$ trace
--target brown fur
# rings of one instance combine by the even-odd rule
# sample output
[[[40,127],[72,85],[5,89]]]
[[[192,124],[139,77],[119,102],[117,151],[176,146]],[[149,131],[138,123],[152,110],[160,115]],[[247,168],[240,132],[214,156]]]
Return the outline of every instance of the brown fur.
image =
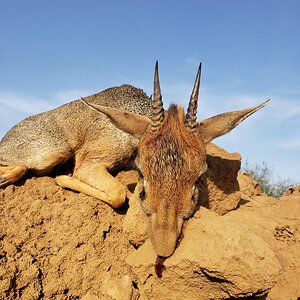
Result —
[[[174,251],[177,239],[181,231],[183,219],[189,217],[193,213],[195,206],[191,201],[194,185],[206,163],[205,145],[198,136],[197,133],[190,130],[185,126],[184,108],[171,105],[170,109],[165,114],[164,120],[158,130],[153,133],[149,131],[140,140],[137,160],[146,183],[145,189],[146,197],[145,202],[150,215],[150,234],[151,239],[158,253],[162,256],[168,256]]]
[[[172,105],[165,115],[165,120],[157,131],[153,133],[149,132],[141,138],[139,145],[138,159],[142,168],[144,175],[151,184],[153,189],[153,193],[158,193],[161,195],[169,195],[175,192],[174,198],[179,193],[178,188],[183,187],[197,180],[199,173],[199,167],[205,163],[205,144],[200,140],[196,134],[189,131],[184,124],[185,118],[183,108]]]
[[[165,114],[165,118],[159,129],[153,133],[151,132],[144,135],[141,139],[139,145],[139,153],[146,149],[148,158],[154,154],[156,159],[153,163],[152,168],[157,167],[157,171],[162,171],[166,167],[173,166],[184,167],[190,159],[187,152],[191,151],[198,156],[200,151],[202,155],[205,154],[204,144],[195,133],[191,132],[185,125],[185,117],[183,108],[181,106],[171,105],[169,109]]]

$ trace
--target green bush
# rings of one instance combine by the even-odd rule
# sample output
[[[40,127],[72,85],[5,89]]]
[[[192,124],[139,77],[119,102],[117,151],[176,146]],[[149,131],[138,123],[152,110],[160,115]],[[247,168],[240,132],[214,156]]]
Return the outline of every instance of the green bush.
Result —
[[[251,174],[252,176],[260,185],[262,192],[270,196],[275,197],[280,197],[285,192],[286,192],[289,187],[295,185],[294,181],[290,179],[283,179],[277,176],[274,180],[274,168],[269,166],[265,161],[260,164],[250,165],[247,160],[243,165],[242,170],[243,172]]]

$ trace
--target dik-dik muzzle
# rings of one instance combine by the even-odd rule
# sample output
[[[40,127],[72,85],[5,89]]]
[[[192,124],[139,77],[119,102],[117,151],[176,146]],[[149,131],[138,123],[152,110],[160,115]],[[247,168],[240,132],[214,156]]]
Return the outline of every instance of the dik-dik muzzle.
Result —
[[[201,71],[200,63],[186,115],[182,107],[171,105],[167,111],[164,110],[158,75],[158,66],[156,62],[154,80],[154,90],[152,103],[153,113],[151,119],[144,116],[122,110],[96,105],[90,102],[89,104],[108,117],[118,128],[139,138],[138,153],[136,160],[136,164],[140,172],[140,181],[139,186],[141,204],[149,219],[149,235],[157,255],[163,257],[169,257],[174,253],[184,220],[189,218],[194,213],[198,199],[198,192],[195,186],[196,180],[207,170],[205,145],[215,138],[228,132],[249,116],[264,106],[267,101],[258,106],[247,109],[221,114],[197,123],[197,110]]]

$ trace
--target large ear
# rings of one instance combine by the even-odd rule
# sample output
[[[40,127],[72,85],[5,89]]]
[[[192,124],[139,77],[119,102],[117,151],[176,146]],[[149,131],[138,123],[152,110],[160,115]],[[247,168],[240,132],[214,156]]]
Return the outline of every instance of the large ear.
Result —
[[[242,110],[230,112],[225,113],[217,115],[208,119],[202,120],[204,121],[199,122],[198,127],[198,131],[204,143],[208,143],[214,139],[227,133],[234,128],[244,120],[251,115],[263,107],[267,104],[269,100],[265,101],[265,102],[258,106]]]
[[[121,130],[130,134],[140,139],[146,131],[149,125],[152,124],[152,121],[146,117],[141,115],[130,112],[125,110],[119,109],[103,106],[88,102],[81,98],[81,100],[84,104],[96,110],[101,113],[105,114],[109,118],[113,124]]]

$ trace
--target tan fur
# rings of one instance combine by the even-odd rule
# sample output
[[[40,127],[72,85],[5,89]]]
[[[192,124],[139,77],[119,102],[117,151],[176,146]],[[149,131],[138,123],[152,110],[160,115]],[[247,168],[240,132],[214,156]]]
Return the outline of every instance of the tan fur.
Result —
[[[61,186],[98,198],[116,208],[124,203],[127,189],[109,172],[126,166],[136,158],[136,164],[140,170],[143,189],[140,194],[141,204],[149,218],[149,234],[157,255],[167,257],[174,253],[184,220],[192,215],[197,205],[197,190],[194,182],[207,170],[206,161],[205,144],[217,137],[228,132],[249,116],[264,106],[267,102],[255,107],[243,110],[222,114],[197,123],[196,116],[201,67],[199,68],[186,116],[182,107],[171,105],[168,111],[164,111],[159,84],[157,63],[155,66],[154,95],[152,102],[142,90],[126,85],[115,87],[85,98],[71,102],[51,111],[29,117],[12,128],[0,142],[0,188],[18,181],[29,169],[39,175],[47,174],[57,165],[73,158],[75,162],[73,176],[58,176],[55,181]]]
[[[17,181],[29,170],[39,176],[49,174],[56,165],[61,164],[70,159],[74,159],[75,165],[73,177],[68,178],[62,177],[57,179],[57,183],[65,187],[91,195],[107,203],[116,208],[124,203],[126,195],[126,189],[118,180],[111,176],[110,171],[132,163],[137,150],[138,139],[113,125],[111,121],[104,115],[89,107],[80,100],[76,100],[48,112],[42,113],[28,118],[14,126],[4,137],[0,143],[0,187],[4,187]],[[112,109],[122,109],[122,111],[134,113],[138,116],[143,114],[145,119],[151,115],[150,98],[141,90],[127,85],[109,89],[97,94],[83,98],[91,102]]]
[[[24,165],[21,165],[17,166],[0,166],[0,179],[2,178],[1,182],[0,183],[0,188],[5,186],[10,183],[14,183],[18,181],[19,179],[25,175],[27,171],[27,167]]]

